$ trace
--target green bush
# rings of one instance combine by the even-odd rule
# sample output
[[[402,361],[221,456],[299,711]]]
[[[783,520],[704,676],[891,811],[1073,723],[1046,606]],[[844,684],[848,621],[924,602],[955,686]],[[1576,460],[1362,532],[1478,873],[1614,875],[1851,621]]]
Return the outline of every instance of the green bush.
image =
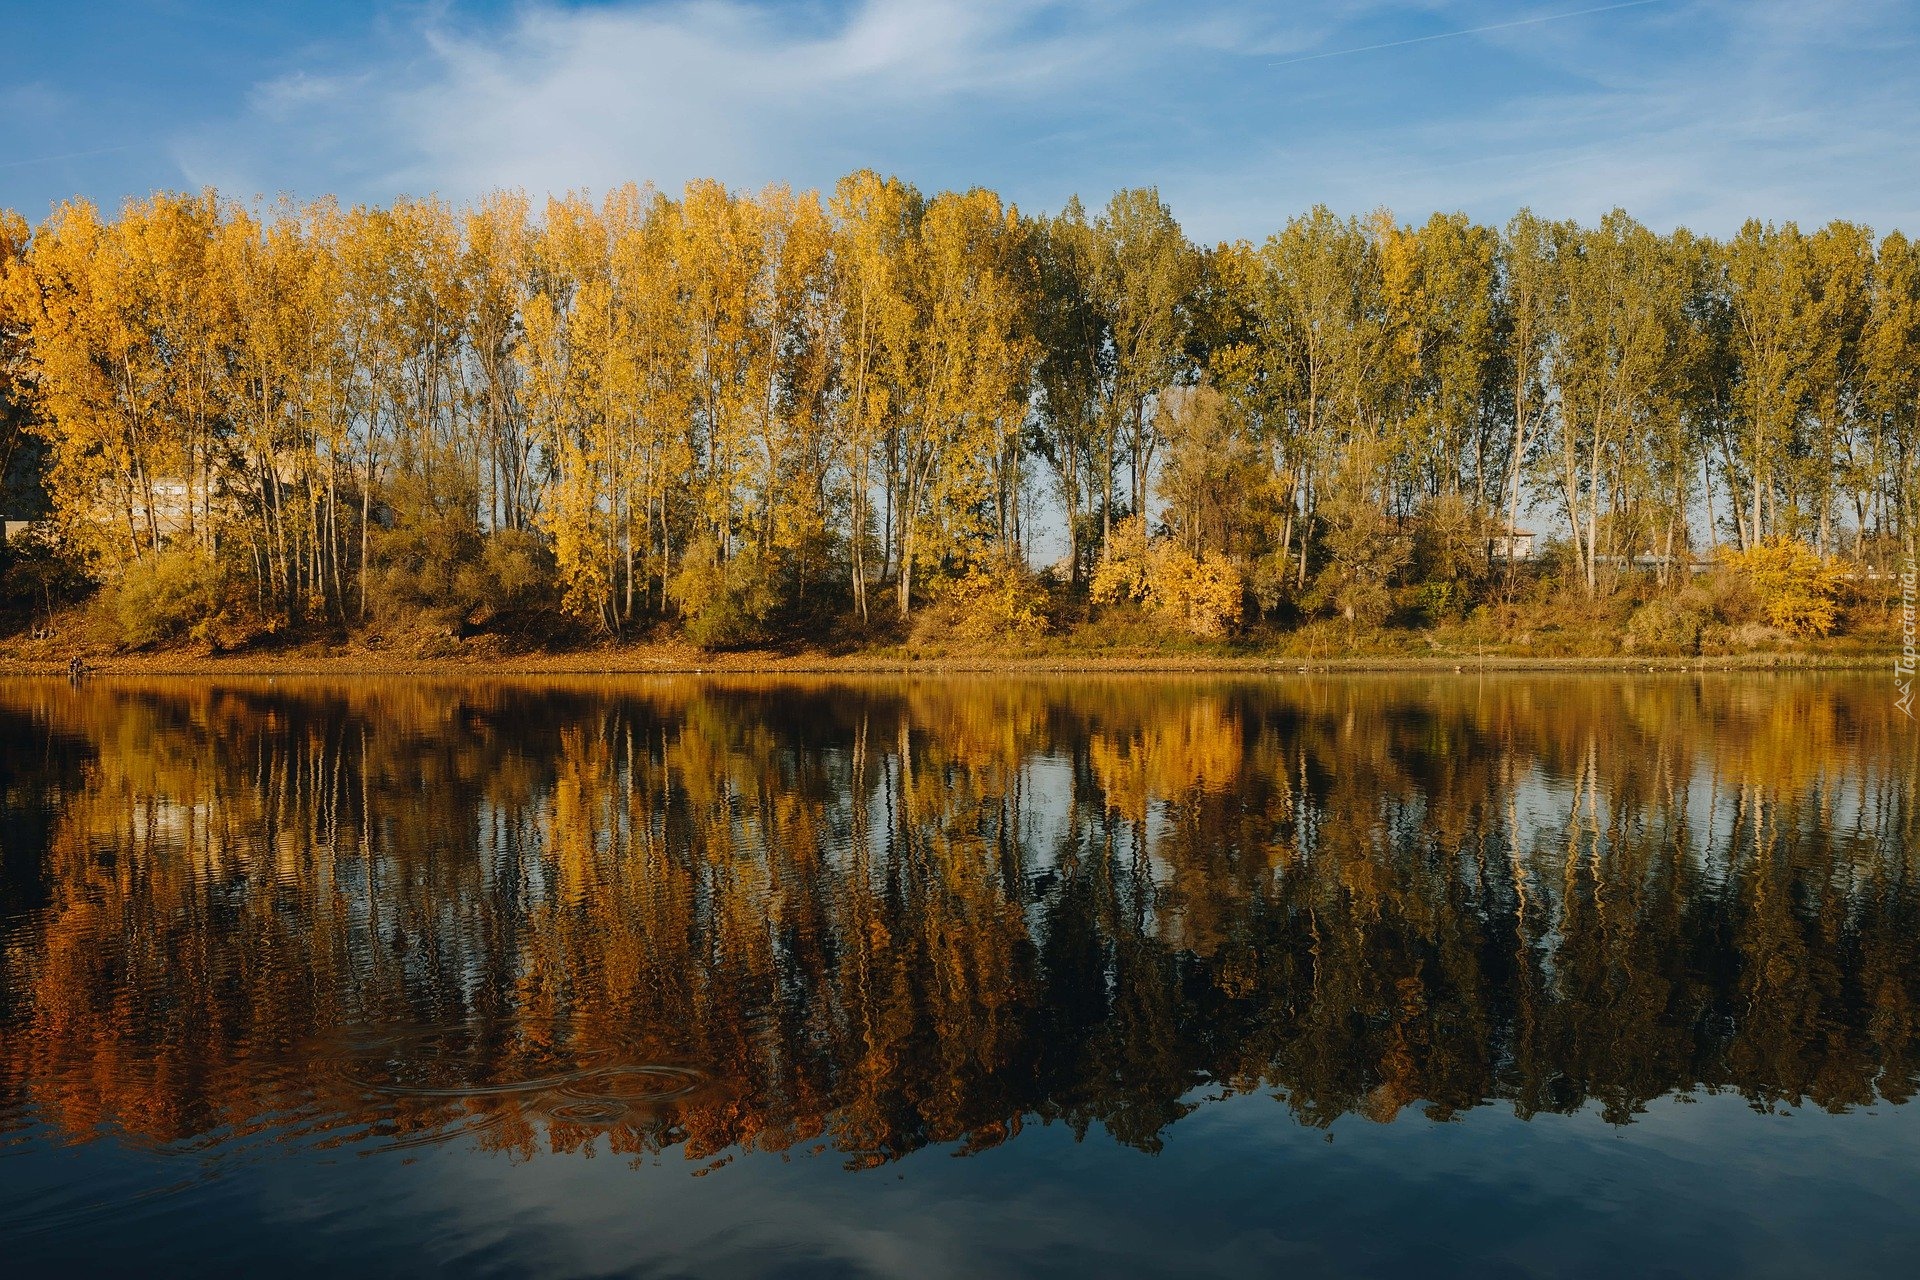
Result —
[[[1393,520],[1364,493],[1349,486],[1337,486],[1323,503],[1321,547],[1325,560],[1302,604],[1309,608],[1344,618],[1350,630],[1380,625],[1393,610],[1393,596],[1389,583],[1408,561],[1411,548],[1399,537]]]
[[[1466,599],[1465,593],[1455,580],[1437,581],[1429,580],[1419,586],[1417,596],[1419,610],[1429,625],[1438,626],[1459,616]]]
[[[668,586],[668,597],[681,614],[687,640],[707,650],[749,644],[765,638],[769,623],[781,602],[755,547],[747,546],[722,559],[717,541],[705,536],[690,546]]]
[[[460,599],[496,612],[529,608],[550,602],[555,577],[554,558],[545,540],[536,532],[523,529],[498,529],[487,535],[477,562],[463,566],[456,578],[456,592]]]
[[[16,615],[26,614],[40,622],[48,621],[60,607],[81,599],[92,586],[82,566],[45,524],[36,524],[0,544],[0,611]]]
[[[107,604],[123,642],[138,648],[189,635],[210,640],[222,623],[228,577],[222,565],[201,547],[170,547],[129,564],[107,595]]]

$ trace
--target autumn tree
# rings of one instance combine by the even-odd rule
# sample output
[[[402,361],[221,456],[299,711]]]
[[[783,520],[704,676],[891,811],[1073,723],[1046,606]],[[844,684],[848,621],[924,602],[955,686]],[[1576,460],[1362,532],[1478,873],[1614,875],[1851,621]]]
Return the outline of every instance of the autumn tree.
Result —
[[[1260,446],[1235,416],[1233,404],[1208,382],[1164,392],[1157,407],[1157,432],[1164,443],[1165,459],[1156,490],[1164,504],[1163,519],[1176,543],[1194,557],[1215,552],[1243,565],[1255,561],[1273,545],[1280,503]]]
[[[1757,546],[1773,533],[1807,534],[1824,544],[1834,489],[1836,455],[1847,431],[1842,419],[1853,410],[1852,375],[1868,308],[1866,286],[1872,244],[1861,229],[1839,223],[1808,236],[1791,222],[1778,226],[1750,220],[1726,246],[1724,260],[1739,373],[1733,389],[1733,423],[1723,444],[1728,482],[1742,517],[1737,526],[1742,546]]]
[[[914,571],[965,552],[988,531],[994,460],[1020,432],[1035,349],[1027,328],[1028,276],[1018,215],[990,192],[941,195],[928,204],[910,258],[918,318],[907,395],[891,455],[895,475],[897,606],[902,617],[910,610]]]
[[[909,274],[923,203],[918,191],[899,181],[862,170],[841,180],[831,201],[832,228],[827,333],[837,368],[836,393],[830,401],[828,426],[835,464],[847,494],[844,544],[854,604],[863,621],[868,619],[868,588],[875,572],[869,560],[878,537],[883,564],[891,557],[891,505],[875,514],[875,494],[883,479],[891,499],[891,470],[882,465],[881,444],[897,439],[898,419],[909,402],[909,362],[913,349],[916,315]]]
[[[1673,374],[1685,359],[1682,325],[1687,276],[1666,242],[1617,210],[1594,228],[1582,230],[1555,256],[1561,291],[1549,377],[1555,407],[1542,462],[1569,526],[1582,584],[1589,595],[1598,590],[1602,538],[1614,554],[1632,554],[1635,548],[1622,539],[1623,521],[1644,482],[1644,460],[1637,446],[1652,419],[1665,411]]]
[[[1477,510],[1493,499],[1503,442],[1495,411],[1497,233],[1458,214],[1437,214],[1416,230],[1385,224],[1376,228],[1385,316],[1405,389],[1395,407],[1396,433],[1409,441],[1400,470],[1408,507],[1442,496],[1461,495]]]
[[[1856,480],[1855,515],[1860,528],[1874,527],[1910,545],[1920,530],[1920,246],[1899,231],[1884,236],[1878,248],[1872,309],[1864,337],[1866,436],[1855,447]]]
[[[1107,415],[1105,456],[1112,458],[1115,432],[1124,443],[1130,479],[1130,513],[1143,516],[1158,439],[1152,401],[1181,373],[1188,304],[1197,279],[1198,260],[1172,213],[1152,187],[1117,191],[1092,225],[1088,285],[1111,349],[1110,382],[1103,411]],[[1108,475],[1103,500],[1109,514],[1114,504]]]
[[[1028,446],[1049,471],[1066,526],[1070,583],[1077,588],[1081,583],[1090,547],[1109,529],[1115,438],[1106,429],[1105,397],[1112,380],[1113,354],[1105,318],[1087,286],[1096,260],[1093,229],[1076,197],[1056,217],[1039,219],[1032,228],[1036,274],[1033,321],[1040,354],[1035,373],[1035,408]]]
[[[162,193],[108,216],[75,201],[34,229],[0,219],[0,378],[7,460],[31,459],[65,546],[109,581],[247,614],[259,626],[486,625],[500,611],[546,605],[608,637],[668,622],[712,638],[818,625],[836,608],[868,621],[873,590],[890,590],[900,616],[953,583],[1038,590],[1027,562],[1036,529],[1062,525],[1069,592],[1081,589],[1130,519],[1199,565],[1216,555],[1264,612],[1302,603],[1362,622],[1416,581],[1464,605],[1485,580],[1490,535],[1536,505],[1556,512],[1572,542],[1570,582],[1591,595],[1647,551],[1662,582],[1674,584],[1700,526],[1753,548],[1777,536],[1881,561],[1915,530],[1920,272],[1908,239],[1836,222],[1811,233],[1753,222],[1726,244],[1682,229],[1658,235],[1617,210],[1590,228],[1519,213],[1500,231],[1451,213],[1412,223],[1312,209],[1267,238],[1196,249],[1152,188],[1028,219],[986,190],[931,195],[865,170],[820,197],[778,186],[752,193],[701,180],[672,195],[633,185],[544,201],[498,192],[464,207],[412,198],[373,208]]]
[[[10,516],[15,515],[15,503],[31,504],[33,500],[28,490],[38,488],[39,452],[37,440],[27,430],[27,326],[13,309],[13,285],[9,280],[16,275],[23,302],[31,287],[26,258],[31,232],[26,220],[12,210],[0,208],[0,509]]]
[[[1503,482],[1504,534],[1518,529],[1527,493],[1527,466],[1548,421],[1553,402],[1548,373],[1555,318],[1561,307],[1562,287],[1556,265],[1557,254],[1575,230],[1568,224],[1546,222],[1524,208],[1510,220],[1503,232],[1499,261],[1498,322],[1505,343],[1499,366],[1507,382],[1505,405],[1509,423]]]
[[[1283,530],[1283,546],[1294,546],[1296,587],[1304,588],[1308,577],[1311,523],[1316,518],[1320,479],[1335,465],[1342,441],[1356,434],[1377,434],[1384,415],[1383,394],[1391,389],[1381,373],[1394,354],[1383,312],[1379,257],[1372,237],[1358,219],[1340,219],[1323,205],[1291,221],[1262,246],[1252,287],[1256,342],[1268,349],[1278,412],[1266,416],[1275,471],[1284,477],[1292,498],[1292,523]],[[1366,469],[1365,480],[1383,479],[1383,474]]]

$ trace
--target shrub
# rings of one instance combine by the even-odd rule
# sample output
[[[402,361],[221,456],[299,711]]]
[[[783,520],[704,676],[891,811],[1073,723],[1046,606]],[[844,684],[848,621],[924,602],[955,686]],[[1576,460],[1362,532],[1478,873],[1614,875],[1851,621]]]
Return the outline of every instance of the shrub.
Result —
[[[1533,595],[1537,602],[1543,602],[1562,587],[1571,589],[1584,582],[1584,571],[1576,549],[1571,541],[1556,536],[1541,540],[1531,564],[1535,572]]]
[[[1197,558],[1179,547],[1164,547],[1155,561],[1147,602],[1157,611],[1198,637],[1215,638],[1225,636],[1240,623],[1244,592],[1239,573],[1226,558],[1210,551]]]
[[[36,524],[0,544],[0,608],[10,612],[22,612],[50,619],[58,607],[79,600],[91,586],[81,563],[45,524]]]
[[[1115,529],[1089,583],[1090,598],[1096,603],[1111,603],[1123,600],[1145,600],[1150,590],[1151,570],[1148,540],[1144,520],[1135,518],[1124,522]]]
[[[1134,519],[1122,526],[1092,578],[1091,595],[1096,604],[1135,599],[1145,605],[1151,612],[1199,637],[1225,636],[1240,624],[1245,590],[1238,569],[1224,557],[1209,551],[1198,557],[1166,540],[1148,541],[1142,520]]]
[[[1394,605],[1388,582],[1406,563],[1411,547],[1397,535],[1390,517],[1368,495],[1343,485],[1329,495],[1322,507],[1323,534],[1322,547],[1326,560],[1304,601],[1308,608],[1334,613],[1345,619],[1350,631],[1357,626],[1374,626],[1385,620]]]
[[[1791,637],[1779,630],[1758,622],[1749,622],[1736,625],[1710,624],[1702,629],[1700,648],[1701,653],[1717,656],[1749,653],[1777,648],[1791,642]]]
[[[1663,595],[1643,604],[1630,615],[1626,627],[1627,648],[1632,652],[1651,654],[1689,655],[1699,652],[1702,634],[1707,622],[1706,615],[1682,601]]]
[[[1421,584],[1417,593],[1418,607],[1429,625],[1439,625],[1458,616],[1465,600],[1464,594],[1454,580],[1439,581],[1429,580]]]
[[[1022,563],[1008,557],[970,566],[962,576],[952,581],[939,603],[939,611],[954,635],[968,639],[1029,638],[1044,634],[1048,630],[1047,593],[1041,580]]]
[[[1831,631],[1838,616],[1837,600],[1842,581],[1839,561],[1822,557],[1800,541],[1776,536],[1743,551],[1722,550],[1724,561],[1751,586],[1766,624],[1774,628],[1797,636],[1825,636]]]
[[[1293,603],[1297,590],[1296,564],[1292,556],[1284,550],[1275,549],[1253,560],[1244,575],[1246,589],[1259,609],[1271,613],[1284,605]]]
[[[107,603],[123,642],[138,648],[189,634],[202,639],[211,639],[221,624],[227,577],[222,566],[200,546],[171,547],[128,564],[108,595]]]
[[[1753,585],[1745,574],[1735,571],[1723,553],[1718,564],[1711,572],[1698,576],[1687,595],[1698,599],[1703,610],[1729,627],[1760,621],[1762,610]]]
[[[1424,503],[1412,522],[1411,569],[1415,581],[1452,587],[1456,599],[1465,599],[1485,578],[1489,568],[1485,522],[1461,494],[1445,494]]]
[[[749,544],[723,559],[717,541],[708,535],[690,545],[668,587],[668,597],[682,615],[685,634],[690,643],[709,649],[745,645],[765,637],[768,622],[780,603],[774,587],[767,579],[758,550]]]
[[[443,513],[428,507],[407,510],[389,527],[375,527],[370,534],[366,592],[370,613],[384,624],[411,622],[427,617],[444,623],[467,613],[478,602],[470,595],[476,584],[473,571],[482,554],[482,536],[475,517],[465,511]]]
[[[371,535],[367,598],[372,615],[385,626],[427,621],[451,627],[479,611],[498,613],[549,603],[555,580],[553,553],[539,533],[523,529],[482,530],[469,511],[443,513],[418,508],[392,527],[375,529]],[[317,613],[323,601],[308,601],[308,613]]]
[[[497,529],[487,536],[478,564],[466,566],[460,576],[461,593],[497,611],[526,608],[548,601],[555,577],[553,553],[539,533],[524,529]]]
[[[369,533],[369,561],[365,587],[370,613],[382,624],[433,622],[450,627],[465,622],[478,611],[499,613],[555,603],[557,579],[553,549],[542,534],[529,529],[483,528],[477,515],[480,499],[473,479],[464,469],[448,465],[428,470],[407,469],[396,473],[383,488],[381,513]],[[323,602],[309,601],[307,612],[315,613]]]

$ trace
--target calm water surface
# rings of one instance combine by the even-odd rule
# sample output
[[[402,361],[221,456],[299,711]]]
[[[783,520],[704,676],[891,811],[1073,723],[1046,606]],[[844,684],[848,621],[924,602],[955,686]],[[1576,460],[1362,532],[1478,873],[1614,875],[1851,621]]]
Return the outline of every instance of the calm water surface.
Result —
[[[1670,677],[776,683],[682,679],[541,682],[0,682],[0,1271],[588,1274],[1902,1275],[1920,1258],[1920,740],[1883,677]]]

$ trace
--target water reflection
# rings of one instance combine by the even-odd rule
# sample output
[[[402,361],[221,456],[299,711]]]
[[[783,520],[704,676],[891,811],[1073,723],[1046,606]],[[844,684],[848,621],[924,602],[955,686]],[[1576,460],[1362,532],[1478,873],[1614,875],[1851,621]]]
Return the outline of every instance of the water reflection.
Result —
[[[1501,1106],[1522,1117],[1594,1107],[1623,1124],[1660,1095],[1732,1091],[1762,1109],[1906,1102],[1920,1076],[1917,740],[1878,681],[1777,678],[1554,679],[1249,683],[1096,681],[807,684],[673,680],[548,683],[0,684],[0,1146],[41,1129],[226,1160],[294,1150],[408,1148],[453,1137],[513,1153],[674,1151],[712,1168],[746,1151],[829,1152],[851,1168],[880,1165],[936,1143],[980,1151],[1052,1122],[1151,1152],[1204,1097],[1269,1092],[1304,1126]]]

